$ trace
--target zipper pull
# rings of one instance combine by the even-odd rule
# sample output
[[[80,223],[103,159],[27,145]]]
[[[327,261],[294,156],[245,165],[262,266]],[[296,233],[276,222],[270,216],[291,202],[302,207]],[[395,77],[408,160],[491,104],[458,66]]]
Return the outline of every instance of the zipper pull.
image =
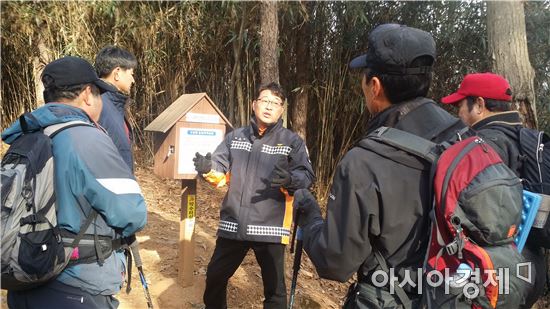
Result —
[[[482,139],[479,137],[474,140],[474,141],[477,145],[478,144],[482,147],[483,151],[487,153],[488,151],[487,145],[486,144],[483,139]]]
[[[538,150],[539,154],[538,157],[538,161],[539,163],[543,163],[543,158],[544,144],[540,143],[542,144],[539,144]]]

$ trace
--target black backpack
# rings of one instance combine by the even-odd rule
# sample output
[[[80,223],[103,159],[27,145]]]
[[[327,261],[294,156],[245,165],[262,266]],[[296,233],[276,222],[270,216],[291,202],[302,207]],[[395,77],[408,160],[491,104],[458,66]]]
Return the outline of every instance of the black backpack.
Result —
[[[550,248],[550,220],[549,216],[550,210],[550,137],[544,132],[528,128],[521,128],[519,138],[521,160],[521,166],[520,173],[523,180],[524,189],[538,194],[542,197],[537,216],[529,234],[528,242],[535,245],[546,248]]]

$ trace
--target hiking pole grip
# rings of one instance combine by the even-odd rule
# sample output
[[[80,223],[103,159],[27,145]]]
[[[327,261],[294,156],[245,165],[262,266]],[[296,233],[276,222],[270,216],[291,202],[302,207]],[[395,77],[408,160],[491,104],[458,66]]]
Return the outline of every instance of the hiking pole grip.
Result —
[[[140,279],[144,292],[147,303],[149,309],[153,309],[153,305],[151,297],[149,292],[148,285],[147,281],[145,277],[142,265],[143,265],[139,251],[139,244],[137,240],[136,240],[129,245],[132,255],[134,259],[134,262],[138,270]]]
[[[293,275],[291,285],[289,304],[288,309],[292,309],[294,304],[296,287],[297,287],[297,281],[298,275],[301,265],[302,250],[303,246],[302,235],[302,228],[297,228],[295,233],[296,243],[296,249],[294,257],[293,266]]]
[[[137,240],[136,240],[129,245],[129,246],[134,259],[134,263],[138,268],[141,267],[142,267],[142,262],[141,257],[139,251],[139,244]]]

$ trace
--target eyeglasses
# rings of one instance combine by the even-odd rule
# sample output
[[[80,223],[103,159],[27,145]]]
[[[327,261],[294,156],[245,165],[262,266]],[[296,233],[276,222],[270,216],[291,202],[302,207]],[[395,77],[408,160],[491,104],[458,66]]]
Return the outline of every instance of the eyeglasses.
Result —
[[[266,107],[270,104],[275,107],[279,108],[283,107],[284,103],[285,102],[279,101],[271,101],[265,98],[261,98],[256,100],[260,106],[265,107]]]

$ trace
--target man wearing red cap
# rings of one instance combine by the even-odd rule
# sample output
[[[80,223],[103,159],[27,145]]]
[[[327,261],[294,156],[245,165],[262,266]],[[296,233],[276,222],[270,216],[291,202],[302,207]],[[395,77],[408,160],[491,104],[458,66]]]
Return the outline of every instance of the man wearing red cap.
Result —
[[[519,148],[519,135],[522,124],[519,112],[515,110],[512,101],[512,93],[508,81],[501,76],[493,73],[475,73],[466,75],[459,88],[456,92],[441,99],[443,104],[451,104],[457,107],[459,117],[479,135],[483,138],[495,149],[502,159],[517,175],[521,176],[521,156]],[[530,278],[534,278],[533,285],[526,299],[526,304],[521,308],[530,308],[544,292],[544,288],[546,269],[544,254],[540,246],[528,242],[522,253],[526,260],[532,262]]]

